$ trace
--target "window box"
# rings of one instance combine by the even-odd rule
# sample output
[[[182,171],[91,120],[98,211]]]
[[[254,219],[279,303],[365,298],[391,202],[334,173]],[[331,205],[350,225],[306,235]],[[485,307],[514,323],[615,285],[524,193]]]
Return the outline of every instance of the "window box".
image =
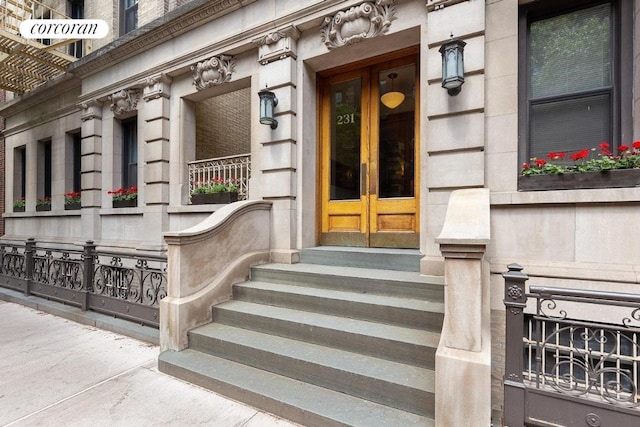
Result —
[[[542,175],[518,176],[518,191],[524,191],[566,190],[575,189],[585,189],[608,188],[631,187],[640,186],[640,169],[615,169],[599,172],[570,173],[558,175]]]
[[[137,207],[137,199],[131,199],[127,200],[112,200],[112,208],[116,208]]]
[[[25,212],[25,206],[14,206],[13,208],[13,212]]]
[[[64,206],[65,210],[80,210],[81,208],[81,203],[79,202],[74,202],[70,203],[66,203]]]
[[[238,200],[238,192],[219,192],[217,193],[197,193],[191,195],[191,202],[193,205],[208,204],[226,204],[234,202]]]
[[[41,205],[36,205],[36,211],[51,211],[51,204],[43,204]]]

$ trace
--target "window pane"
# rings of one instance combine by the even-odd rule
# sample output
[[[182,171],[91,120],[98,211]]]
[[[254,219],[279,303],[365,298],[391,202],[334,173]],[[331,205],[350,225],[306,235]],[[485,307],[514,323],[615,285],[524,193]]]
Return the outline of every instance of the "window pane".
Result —
[[[332,85],[331,90],[331,188],[330,200],[360,199],[360,169],[361,91],[361,79],[350,81]]]
[[[572,152],[595,147],[602,142],[610,142],[610,94],[604,94],[584,98],[532,105],[531,110],[531,157],[544,158],[549,152],[566,151]]]
[[[380,198],[405,197],[413,197],[415,185],[414,178],[415,115],[415,101],[413,95],[415,83],[415,64],[409,66],[381,71],[378,76],[380,87],[380,92],[400,92],[406,96],[403,102],[395,108],[388,108],[380,101],[379,122],[378,194]],[[398,76],[390,79],[394,74]]]
[[[530,58],[531,94],[532,98],[560,95],[611,86],[611,31],[610,8],[608,3],[532,23],[530,27]]]

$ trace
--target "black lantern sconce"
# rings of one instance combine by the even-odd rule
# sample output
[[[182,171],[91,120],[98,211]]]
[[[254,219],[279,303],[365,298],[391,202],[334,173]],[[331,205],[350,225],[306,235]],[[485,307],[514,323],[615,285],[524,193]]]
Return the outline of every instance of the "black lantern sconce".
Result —
[[[272,129],[276,129],[278,124],[277,120],[274,117],[274,108],[277,106],[278,102],[274,92],[264,89],[260,91],[259,90],[258,94],[260,98],[260,123],[265,125],[269,125]]]
[[[464,47],[466,44],[463,40],[453,39],[453,34],[451,40],[443,44],[439,50],[442,56],[442,87],[447,89],[449,95],[454,96],[458,95],[461,91],[461,87],[464,82]]]

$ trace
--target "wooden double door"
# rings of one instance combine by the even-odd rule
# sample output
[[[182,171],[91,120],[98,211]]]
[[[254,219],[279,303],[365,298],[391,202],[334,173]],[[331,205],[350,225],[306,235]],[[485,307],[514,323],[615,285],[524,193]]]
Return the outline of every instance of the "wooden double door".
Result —
[[[325,76],[321,81],[320,117],[321,123],[320,187],[321,209],[321,243],[327,245],[414,248],[419,247],[419,204],[418,69],[417,54],[401,58]]]

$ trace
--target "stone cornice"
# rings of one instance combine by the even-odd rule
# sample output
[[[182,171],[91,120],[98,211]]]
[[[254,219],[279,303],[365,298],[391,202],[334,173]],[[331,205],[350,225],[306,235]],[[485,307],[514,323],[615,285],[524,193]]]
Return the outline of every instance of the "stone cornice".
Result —
[[[69,66],[68,71],[80,77],[85,77],[122,60],[140,53],[167,40],[189,31],[194,27],[204,24],[256,1],[257,0],[193,0],[185,5],[170,12],[142,27],[117,39],[108,45],[78,60]]]

